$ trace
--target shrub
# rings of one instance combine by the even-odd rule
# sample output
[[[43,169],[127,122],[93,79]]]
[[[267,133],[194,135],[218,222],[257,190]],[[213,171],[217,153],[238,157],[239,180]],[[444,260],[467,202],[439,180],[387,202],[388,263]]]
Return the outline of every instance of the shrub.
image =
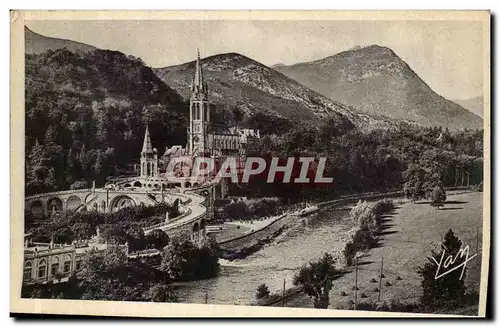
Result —
[[[376,245],[377,241],[374,237],[373,232],[369,229],[365,227],[361,228],[363,229],[360,229],[354,234],[353,241],[355,248],[361,250],[366,250],[371,248]]]
[[[444,188],[440,185],[434,187],[431,193],[431,206],[435,206],[439,209],[443,205],[446,200],[446,192]]]
[[[173,240],[164,248],[161,255],[162,259],[160,270],[164,271],[168,277],[174,280],[189,281],[194,280],[205,279],[217,276],[219,271],[218,256],[218,248],[216,243],[210,243],[199,248],[189,241],[185,241],[181,243]]]
[[[389,199],[383,199],[376,202],[370,203],[365,201],[359,200],[355,207],[352,208],[350,212],[351,218],[356,220],[359,226],[359,228],[352,237],[352,241],[347,243],[343,252],[347,266],[351,266],[357,251],[362,250],[367,250],[377,245],[377,240],[374,235],[379,230],[380,224],[380,218],[382,214],[391,210],[396,206],[393,201]]]
[[[265,298],[267,298],[270,294],[270,292],[266,284],[262,284],[257,288],[256,299],[259,300]]]
[[[357,251],[355,246],[352,242],[348,242],[345,246],[344,251],[343,251],[347,266],[352,266],[353,262],[355,256]]]
[[[150,298],[152,302],[177,302],[178,300],[176,295],[174,294],[169,286],[165,284],[154,284],[149,290],[149,298]]]
[[[335,261],[331,255],[326,252],[323,257],[319,261],[311,262],[306,266],[301,267],[299,271],[294,277],[293,284],[301,287],[302,291],[313,299],[314,308],[327,308],[329,304],[329,293],[332,287],[332,280],[338,277],[339,272],[335,267]]]

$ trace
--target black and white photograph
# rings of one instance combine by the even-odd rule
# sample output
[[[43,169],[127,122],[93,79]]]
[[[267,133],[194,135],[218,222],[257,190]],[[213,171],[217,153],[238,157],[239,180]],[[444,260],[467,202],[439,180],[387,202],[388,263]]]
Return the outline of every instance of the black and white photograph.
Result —
[[[238,308],[273,309],[273,317],[285,316],[283,309],[303,310],[312,316],[369,316],[375,313],[430,316],[485,317],[490,241],[490,81],[490,15],[488,11],[392,13],[287,12],[222,13],[214,12],[119,12],[26,12],[18,11],[15,27],[18,69],[11,69],[16,103],[11,108],[12,157],[17,173],[11,172],[12,184],[11,239],[11,287],[19,313],[44,313],[116,315],[116,311],[78,311],[87,306],[130,305],[126,315],[151,316],[139,308],[154,306],[156,317],[169,317],[177,304],[192,304],[194,309],[183,308],[185,317],[214,311],[231,313]]]

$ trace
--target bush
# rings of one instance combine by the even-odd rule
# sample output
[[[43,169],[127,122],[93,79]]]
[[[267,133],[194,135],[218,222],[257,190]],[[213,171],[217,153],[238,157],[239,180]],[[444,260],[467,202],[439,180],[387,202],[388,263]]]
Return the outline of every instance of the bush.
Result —
[[[446,192],[444,188],[440,185],[436,186],[435,186],[431,193],[431,205],[437,207],[438,209],[443,205],[446,200]]]
[[[345,246],[343,253],[346,260],[346,264],[347,266],[351,266],[353,265],[353,261],[357,251],[355,246],[352,242],[348,242]]]
[[[173,293],[172,293],[171,289],[168,285],[164,284],[154,284],[149,290],[149,296],[152,302],[178,302],[177,296]]]
[[[270,294],[270,292],[266,284],[262,284],[257,288],[256,299],[259,300],[265,298],[267,298]]]
[[[294,277],[293,284],[301,287],[302,291],[313,299],[314,308],[327,308],[329,304],[329,293],[332,288],[332,280],[338,277],[340,272],[335,268],[335,261],[331,255],[327,253],[318,261],[310,263],[306,266],[301,267],[299,271]]]
[[[351,217],[357,221],[359,228],[354,234],[352,238],[352,241],[347,243],[343,251],[347,266],[351,266],[357,251],[367,250],[377,245],[377,240],[374,234],[380,229],[380,218],[382,214],[392,210],[395,206],[394,202],[389,199],[383,199],[376,202],[370,203],[365,201],[359,200],[356,206],[351,209],[350,213]]]
[[[197,280],[211,278],[217,276],[219,271],[218,256],[218,247],[216,243],[212,242],[199,248],[189,241],[180,242],[173,240],[164,248],[161,255],[162,259],[160,269],[166,273],[168,277],[174,280],[187,281]]]
[[[377,241],[374,237],[373,232],[369,229],[365,227],[362,227],[364,228],[357,230],[353,237],[353,241],[354,245],[357,250],[367,250],[371,248],[376,245]]]

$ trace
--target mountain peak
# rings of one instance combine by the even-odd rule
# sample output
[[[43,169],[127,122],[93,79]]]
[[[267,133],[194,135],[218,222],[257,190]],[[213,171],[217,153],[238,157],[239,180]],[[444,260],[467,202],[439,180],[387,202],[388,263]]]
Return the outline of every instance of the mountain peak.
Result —
[[[482,122],[478,116],[474,115],[455,103],[437,94],[391,49],[380,45],[374,44],[363,47],[357,47],[316,61],[274,68],[278,71],[333,100],[350,105],[363,112],[374,115],[379,114],[393,118],[413,121],[426,126],[443,126],[451,128],[482,128]]]
[[[245,114],[246,119],[256,125],[249,126],[261,129],[260,124],[268,118],[261,121],[263,113],[266,117],[274,117],[275,121],[288,121],[282,124],[270,123],[265,126],[274,126],[267,131],[273,133],[280,129],[286,129],[289,123],[314,127],[326,119],[336,119],[339,123],[348,121],[352,124],[365,127],[375,121],[380,124],[386,122],[363,115],[357,115],[348,107],[329,99],[259,62],[238,53],[224,53],[201,59],[205,77],[208,81],[210,101],[220,109],[215,111],[223,113],[226,117],[230,117],[232,108],[236,108]],[[190,95],[189,86],[193,76],[194,62],[190,62],[181,65],[154,69],[155,73],[166,83],[174,88],[187,100]]]

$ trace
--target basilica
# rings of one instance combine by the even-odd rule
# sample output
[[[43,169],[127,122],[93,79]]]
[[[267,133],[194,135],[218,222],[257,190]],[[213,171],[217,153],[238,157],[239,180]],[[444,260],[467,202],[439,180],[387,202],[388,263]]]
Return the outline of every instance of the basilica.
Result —
[[[198,53],[193,79],[191,85],[191,91],[189,111],[189,124],[187,127],[187,142],[186,146],[176,145],[167,148],[160,159],[157,149],[152,147],[148,126],[146,128],[143,145],[140,158],[140,178],[145,179],[153,180],[152,185],[159,185],[166,180],[175,184],[181,179],[183,173],[179,173],[175,176],[166,176],[162,169],[165,169],[172,158],[185,157],[192,158],[202,156],[216,158],[221,158],[229,156],[245,156],[247,147],[250,142],[260,138],[259,130],[245,129],[238,127],[222,127],[213,125],[210,118],[211,113],[208,88],[208,84],[204,79],[202,66],[199,51]],[[144,182],[139,184],[144,187]],[[146,182],[146,186],[151,185]]]

